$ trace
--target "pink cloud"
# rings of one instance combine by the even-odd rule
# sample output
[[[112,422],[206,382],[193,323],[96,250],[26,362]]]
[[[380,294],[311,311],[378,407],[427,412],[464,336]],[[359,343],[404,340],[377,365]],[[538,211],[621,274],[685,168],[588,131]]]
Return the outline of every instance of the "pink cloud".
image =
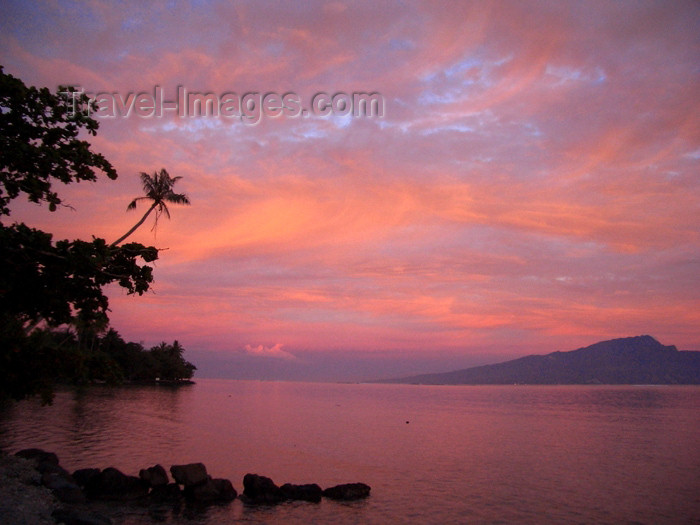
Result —
[[[292,360],[296,359],[296,356],[282,349],[282,344],[278,343],[270,347],[262,345],[253,346],[249,344],[245,344],[245,352],[250,355],[257,357],[272,358],[276,358],[288,360]]]
[[[173,207],[171,221],[162,221],[156,234],[143,227],[133,239],[166,248],[156,268],[155,294],[133,299],[112,291],[112,322],[127,336],[156,342],[176,336],[187,346],[225,353],[249,347],[267,354],[340,351],[450,354],[487,349],[497,356],[540,348],[565,349],[609,336],[651,333],[681,347],[700,347],[696,318],[699,248],[698,126],[696,5],[628,7],[622,4],[564,5],[471,4],[467,3],[363,6],[341,3],[289,4],[261,10],[256,3],[164,10],[159,5],[128,3],[119,10],[95,1],[74,12],[67,6],[44,6],[36,15],[16,4],[1,27],[0,58],[7,71],[35,84],[78,83],[91,90],[141,91],[160,86],[172,94],[180,84],[200,91],[296,91],[307,101],[317,91],[379,90],[386,99],[386,116],[381,119],[276,119],[249,126],[234,121],[176,118],[103,120],[93,145],[117,166],[120,179],[60,189],[76,211],[47,212],[19,203],[16,217],[65,237],[118,237],[138,219],[139,212],[126,214],[125,205],[140,192],[137,172],[167,168],[192,200],[192,207]],[[285,341],[285,347],[254,344],[250,341]]]

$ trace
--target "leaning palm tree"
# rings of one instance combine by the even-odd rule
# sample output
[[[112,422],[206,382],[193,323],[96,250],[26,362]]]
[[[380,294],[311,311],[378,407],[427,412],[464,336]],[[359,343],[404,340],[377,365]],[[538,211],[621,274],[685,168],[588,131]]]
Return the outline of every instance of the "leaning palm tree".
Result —
[[[157,227],[159,217],[163,214],[170,219],[170,214],[166,203],[184,204],[186,205],[190,204],[189,198],[184,194],[174,193],[172,188],[176,182],[183,177],[171,177],[165,169],[161,169],[160,172],[155,172],[151,175],[142,171],[140,174],[145,195],[134,199],[128,206],[126,210],[132,210],[136,208],[138,200],[151,200],[152,204],[140,220],[125,234],[110,245],[114,247],[123,241],[128,237],[143,224],[152,211],[156,210],[154,229]]]

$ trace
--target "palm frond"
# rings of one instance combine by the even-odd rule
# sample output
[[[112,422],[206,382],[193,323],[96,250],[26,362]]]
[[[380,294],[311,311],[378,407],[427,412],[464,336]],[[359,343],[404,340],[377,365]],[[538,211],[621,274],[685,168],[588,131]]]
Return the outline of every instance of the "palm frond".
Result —
[[[141,180],[143,189],[145,194],[152,193],[155,188],[156,184],[155,183],[155,172],[153,176],[145,172],[141,172],[140,175]]]
[[[164,202],[160,202],[158,207],[159,213],[160,214],[165,214],[168,219],[170,219],[170,214],[166,204]]]
[[[137,206],[137,202],[141,200],[149,200],[149,198],[147,197],[137,197],[132,200],[127,207],[127,211],[134,210]]]
[[[177,194],[171,192],[165,196],[164,199],[172,203],[178,204],[189,205],[190,201],[187,195],[183,194]]]

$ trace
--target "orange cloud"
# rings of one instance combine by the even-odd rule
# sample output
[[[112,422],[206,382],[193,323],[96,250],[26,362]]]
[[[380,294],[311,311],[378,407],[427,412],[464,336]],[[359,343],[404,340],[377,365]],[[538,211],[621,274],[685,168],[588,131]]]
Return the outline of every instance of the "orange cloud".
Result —
[[[141,191],[137,173],[166,167],[193,201],[191,207],[172,207],[172,220],[140,229],[132,239],[165,248],[156,266],[154,293],[137,299],[111,289],[112,322],[126,337],[156,342],[176,336],[189,348],[272,355],[353,351],[386,355],[457,355],[484,350],[500,355],[567,348],[611,336],[651,333],[681,347],[700,347],[697,264],[700,257],[698,155],[696,8],[607,4],[581,6],[457,3],[360,6],[346,3],[295,3],[264,10],[253,4],[188,7],[164,12],[157,6],[126,2],[119,10],[98,1],[76,8],[63,4],[37,6],[36,14],[17,3],[0,23],[0,58],[7,71],[36,84],[78,83],[91,90],[138,91],[160,86],[172,94],[178,85],[205,92],[296,91],[306,102],[317,91],[380,91],[387,109],[383,119],[316,118],[268,119],[254,126],[215,118],[105,119],[92,143],[119,169],[119,180],[59,188],[74,209],[51,213],[20,203],[14,218],[54,232],[60,237],[118,237],[138,219],[140,210],[127,214],[124,206]],[[190,28],[175,35],[171,27]]]

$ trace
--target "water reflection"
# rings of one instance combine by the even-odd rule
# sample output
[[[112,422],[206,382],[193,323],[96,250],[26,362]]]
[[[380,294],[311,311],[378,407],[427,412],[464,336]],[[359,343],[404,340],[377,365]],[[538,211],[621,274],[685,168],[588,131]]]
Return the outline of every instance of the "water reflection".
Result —
[[[0,446],[7,449],[12,442],[30,440],[52,450],[60,450],[62,461],[73,468],[92,466],[122,465],[127,468],[137,465],[142,469],[144,462],[154,461],[148,454],[158,450],[157,456],[166,455],[182,446],[184,442],[181,434],[183,397],[188,397],[187,388],[153,387],[134,387],[116,388],[98,387],[83,391],[57,393],[53,405],[44,407],[34,400],[24,401],[8,408],[0,427]],[[14,425],[8,425],[7,421],[13,421]]]
[[[184,523],[322,523],[453,522],[619,522],[678,523],[698,508],[696,495],[700,480],[700,389],[693,387],[453,387],[398,385],[364,385],[204,381],[183,389],[148,388],[94,389],[79,395],[61,392],[52,407],[41,407],[35,402],[21,402],[0,415],[0,447],[13,451],[33,445],[56,451],[67,468],[115,466],[130,474],[157,462],[166,465],[202,460],[213,476],[230,478],[239,492],[246,471],[268,475],[279,483],[318,483],[323,487],[342,482],[365,481],[373,487],[371,499],[348,507],[325,501],[319,505],[287,505],[271,508],[246,507],[239,501],[190,515],[169,516]],[[125,516],[122,523],[139,523],[141,518]]]

